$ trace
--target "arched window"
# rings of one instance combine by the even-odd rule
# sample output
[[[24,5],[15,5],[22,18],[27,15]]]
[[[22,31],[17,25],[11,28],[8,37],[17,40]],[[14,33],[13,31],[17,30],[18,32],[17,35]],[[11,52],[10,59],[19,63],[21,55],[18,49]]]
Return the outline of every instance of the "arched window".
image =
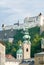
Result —
[[[27,47],[26,52],[28,52],[28,48]]]

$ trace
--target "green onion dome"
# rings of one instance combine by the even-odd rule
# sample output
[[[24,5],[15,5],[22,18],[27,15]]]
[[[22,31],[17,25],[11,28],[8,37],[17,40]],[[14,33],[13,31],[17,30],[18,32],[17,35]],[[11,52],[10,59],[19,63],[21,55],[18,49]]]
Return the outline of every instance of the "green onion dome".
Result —
[[[23,43],[28,43],[28,41],[26,40],[24,40]]]
[[[19,50],[18,48],[17,54],[23,54],[23,51],[21,47]]]
[[[23,39],[30,39],[30,36],[29,35],[25,35],[24,34]]]
[[[29,34],[26,30],[24,34],[26,35],[30,35]]]
[[[24,40],[23,43],[27,43],[31,44],[31,42],[27,40]]]

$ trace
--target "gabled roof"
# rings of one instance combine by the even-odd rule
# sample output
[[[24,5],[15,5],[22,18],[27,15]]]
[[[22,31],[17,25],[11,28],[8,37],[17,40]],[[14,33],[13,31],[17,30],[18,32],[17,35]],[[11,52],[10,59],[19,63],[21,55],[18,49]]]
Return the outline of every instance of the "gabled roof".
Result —
[[[35,56],[39,56],[44,55],[44,52],[39,52],[41,53],[36,53]]]

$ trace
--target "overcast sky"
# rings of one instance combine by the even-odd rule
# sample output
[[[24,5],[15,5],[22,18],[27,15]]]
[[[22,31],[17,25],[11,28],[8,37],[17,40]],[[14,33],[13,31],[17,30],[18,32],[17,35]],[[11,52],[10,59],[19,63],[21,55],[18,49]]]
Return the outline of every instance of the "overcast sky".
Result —
[[[31,16],[35,16],[39,14],[41,12],[44,16],[44,0],[0,0],[0,29],[2,24],[3,24],[7,25],[16,23],[19,19],[20,22],[22,22],[24,18],[28,16],[28,17]]]

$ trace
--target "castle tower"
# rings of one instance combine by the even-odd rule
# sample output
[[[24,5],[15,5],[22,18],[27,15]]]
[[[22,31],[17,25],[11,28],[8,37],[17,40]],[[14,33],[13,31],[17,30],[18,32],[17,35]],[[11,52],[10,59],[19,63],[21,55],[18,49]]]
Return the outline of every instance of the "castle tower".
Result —
[[[39,21],[40,29],[40,35],[44,30],[44,17],[40,12],[39,16],[39,20],[40,22]]]
[[[40,20],[39,25],[42,26],[43,26],[44,15],[43,17],[42,13],[41,13],[37,16],[39,16],[39,22]]]
[[[24,60],[28,60],[30,57],[31,46],[30,37],[28,31],[28,29],[25,29],[23,39],[24,39],[23,44],[23,58]]]

